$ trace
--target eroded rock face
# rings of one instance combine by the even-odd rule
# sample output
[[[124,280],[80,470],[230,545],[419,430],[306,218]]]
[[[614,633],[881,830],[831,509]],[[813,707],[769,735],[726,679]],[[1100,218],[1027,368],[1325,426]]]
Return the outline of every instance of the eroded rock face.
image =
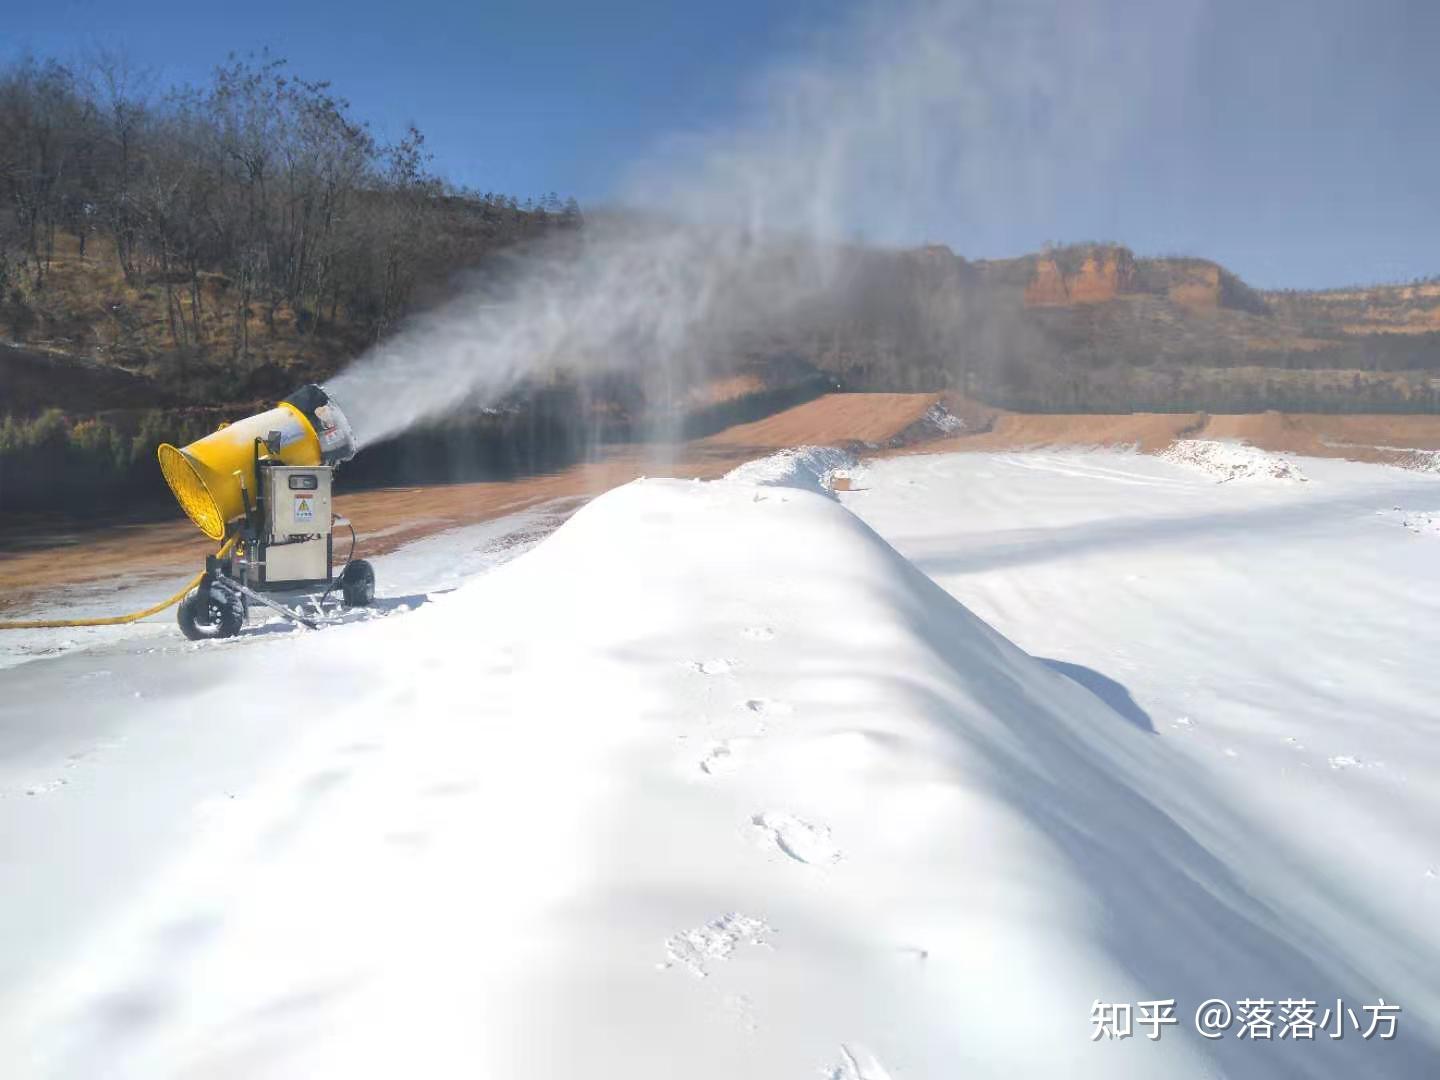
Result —
[[[1110,300],[1122,293],[1132,291],[1135,270],[1133,258],[1128,250],[1121,249],[1111,249],[1103,253],[1103,258],[1093,253],[1085,259],[1078,274],[1070,285],[1071,298],[1073,303],[1096,303]]]
[[[1221,275],[1219,266],[1211,264],[1186,266],[1168,288],[1167,295],[1171,301],[1194,310],[1217,310],[1221,305]]]
[[[1163,258],[1136,260],[1130,250],[1116,245],[1056,249],[1036,256],[1033,271],[1023,293],[1026,307],[1070,307],[1105,303],[1126,295],[1161,296],[1193,312],[1211,312],[1224,307],[1263,313],[1264,301],[1214,262],[1191,258]]]
[[[1024,302],[1027,307],[1042,306],[1065,306],[1070,303],[1069,292],[1062,273],[1056,261],[1048,255],[1043,255],[1038,258],[1034,276],[1025,289]]]
[[[1065,306],[1106,302],[1134,289],[1135,267],[1133,256],[1124,248],[1093,249],[1084,255],[1074,272],[1067,272],[1058,257],[1048,253],[1037,258],[1035,273],[1025,290],[1025,306]]]

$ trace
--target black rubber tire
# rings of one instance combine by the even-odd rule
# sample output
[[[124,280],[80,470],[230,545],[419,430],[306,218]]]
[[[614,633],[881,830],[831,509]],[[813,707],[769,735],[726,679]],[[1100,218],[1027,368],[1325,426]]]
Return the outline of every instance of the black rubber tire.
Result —
[[[346,607],[352,608],[369,606],[374,599],[375,575],[372,565],[364,560],[354,560],[347,565],[340,576],[340,582],[343,600]]]
[[[193,641],[227,638],[237,635],[245,623],[246,609],[242,594],[234,593],[229,599],[217,590],[196,588],[189,593],[180,603],[177,610],[177,623],[186,638]]]

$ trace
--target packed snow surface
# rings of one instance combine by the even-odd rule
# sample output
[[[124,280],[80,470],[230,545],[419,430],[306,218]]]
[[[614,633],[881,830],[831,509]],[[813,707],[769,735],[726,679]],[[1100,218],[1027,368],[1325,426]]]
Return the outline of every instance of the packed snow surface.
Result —
[[[1392,1077],[1430,1076],[1440,1048],[1440,805],[1439,573],[1431,544],[1376,511],[1437,505],[1440,477],[1307,460],[1308,485],[1228,485],[1158,458],[1098,453],[912,457],[871,464],[864,489],[827,498],[791,460],[800,483],[640,481],[595,500],[533,550],[395,616],[315,632],[264,633],[196,648],[156,632],[7,670],[0,709],[0,1073],[8,1077],[368,1077],[639,1078]],[[1191,1019],[1202,1001],[1264,998],[1402,1006],[1395,1040],[1200,1038]],[[1173,999],[1179,1021],[1161,1039],[1091,1040],[1092,1003]]]

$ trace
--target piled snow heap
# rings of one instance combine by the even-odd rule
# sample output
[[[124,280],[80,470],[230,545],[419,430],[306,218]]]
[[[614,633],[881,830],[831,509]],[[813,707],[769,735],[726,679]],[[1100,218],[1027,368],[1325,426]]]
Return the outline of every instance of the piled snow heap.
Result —
[[[404,617],[258,642],[246,658],[219,648],[166,656],[164,686],[147,684],[130,739],[151,744],[142,769],[50,819],[42,799],[15,804],[15,836],[83,837],[63,849],[68,883],[47,900],[35,874],[15,872],[34,897],[27,920],[13,920],[0,1040],[4,1076],[210,1077],[805,1078],[1333,1076],[1426,1075],[1440,997],[1424,950],[1397,957],[1370,928],[1343,934],[1345,897],[1309,890],[1259,832],[1168,762],[1164,745],[982,624],[819,487],[816,477],[842,459],[810,450],[737,471],[726,483],[643,480],[596,499],[534,551]],[[1193,1031],[1193,1011],[1207,997],[1375,1001],[1402,1000],[1408,1037],[1391,1042],[1202,1039]],[[1159,1040],[1089,1041],[1094,1002],[1176,1001],[1177,1022]],[[256,730],[279,714],[290,742],[257,750]],[[800,484],[778,498],[766,494],[782,475]],[[260,664],[270,711],[255,699]]]
[[[1256,479],[1304,482],[1308,479],[1295,462],[1287,457],[1241,443],[1215,440],[1178,440],[1158,455],[1162,458],[1200,470],[1216,477],[1219,482]]]
[[[832,478],[838,475],[849,476],[858,466],[858,461],[852,453],[832,447],[803,446],[778,452],[766,457],[747,462],[729,472],[723,479],[750,485],[790,487],[830,495]]]
[[[1422,472],[1440,472],[1440,451],[1410,448],[1388,448],[1383,447],[1379,449],[1393,449],[1399,456],[1397,463],[1403,467]]]

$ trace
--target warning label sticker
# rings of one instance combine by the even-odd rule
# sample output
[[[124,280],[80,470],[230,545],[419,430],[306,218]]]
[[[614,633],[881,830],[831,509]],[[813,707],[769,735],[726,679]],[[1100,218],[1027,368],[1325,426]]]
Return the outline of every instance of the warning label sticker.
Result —
[[[295,497],[294,512],[293,516],[295,521],[312,521],[314,517],[314,496],[310,494],[297,494]]]

